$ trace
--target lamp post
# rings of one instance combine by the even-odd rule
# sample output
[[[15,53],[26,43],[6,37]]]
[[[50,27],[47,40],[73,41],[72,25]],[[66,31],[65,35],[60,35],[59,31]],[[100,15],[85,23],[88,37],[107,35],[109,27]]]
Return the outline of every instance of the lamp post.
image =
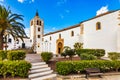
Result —
[[[48,49],[47,46],[48,48],[47,43],[48,41],[46,39],[45,44],[45,50],[47,53]]]
[[[49,50],[51,53],[51,42],[49,45]]]

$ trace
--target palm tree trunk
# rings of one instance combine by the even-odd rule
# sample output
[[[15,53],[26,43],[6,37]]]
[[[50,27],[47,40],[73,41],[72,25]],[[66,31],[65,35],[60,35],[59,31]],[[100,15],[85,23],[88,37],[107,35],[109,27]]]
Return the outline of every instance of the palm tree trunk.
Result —
[[[3,50],[3,31],[1,31],[0,34],[0,50]]]

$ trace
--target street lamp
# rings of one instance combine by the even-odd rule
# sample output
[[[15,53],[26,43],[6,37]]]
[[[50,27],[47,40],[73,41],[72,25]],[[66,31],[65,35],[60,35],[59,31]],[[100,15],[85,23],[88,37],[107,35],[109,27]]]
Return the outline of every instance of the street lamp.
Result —
[[[45,50],[47,53],[48,49],[47,46],[48,48],[47,43],[48,41],[46,39],[45,44]]]

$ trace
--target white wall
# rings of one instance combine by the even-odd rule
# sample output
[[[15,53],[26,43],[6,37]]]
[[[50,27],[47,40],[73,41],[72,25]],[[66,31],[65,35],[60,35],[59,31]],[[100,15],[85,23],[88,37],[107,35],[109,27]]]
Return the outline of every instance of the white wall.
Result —
[[[44,47],[43,51],[49,51],[54,53],[55,55],[56,53],[56,42],[58,38],[59,40],[59,34],[61,34],[61,39],[64,39],[64,46],[68,46],[72,48],[73,48],[73,45],[77,42],[79,42],[80,30],[80,26],[78,26],[78,27],[63,31],[59,32],[49,35],[45,36],[44,36],[43,49]],[[74,31],[74,36],[71,36],[71,31]],[[51,36],[52,40],[50,42],[50,36]],[[47,41],[47,42],[46,43],[46,41]],[[45,46],[46,46],[46,47],[45,48]],[[48,46],[48,47],[47,48],[47,46]]]
[[[118,22],[118,18],[117,20],[118,16],[118,12],[119,11],[115,12],[99,17],[85,22],[83,22],[84,26],[84,48],[93,48],[98,49],[96,48],[101,49],[105,49],[107,53],[108,52],[116,52],[117,50],[117,38]],[[101,22],[101,30],[96,30],[96,24],[97,22]]]
[[[19,40],[18,43],[15,41],[11,35],[9,35],[9,37],[11,40],[11,42],[6,41],[9,43],[7,43],[8,47],[7,50],[17,49],[18,48],[22,48],[22,44],[23,42],[19,37],[18,40]],[[32,45],[32,43],[31,43],[29,38],[23,38],[25,45],[26,48],[30,48]],[[7,40],[8,40],[8,39],[7,38]],[[4,50],[5,50],[5,49],[4,48]]]
[[[82,36],[80,33],[81,29],[80,31],[80,26],[78,27],[67,30],[60,32],[52,34],[45,36],[44,37],[44,41],[42,47],[43,45],[43,51],[50,51],[54,53],[55,55],[56,51],[56,41],[58,38],[60,33],[63,40],[64,38],[64,46],[68,46],[72,48],[73,48],[74,43],[77,42],[82,42],[82,40],[84,44],[84,48],[88,48],[101,49],[105,49],[107,53],[108,52],[117,52],[119,50],[120,52],[120,46],[118,46],[120,42],[120,37],[118,37],[120,34],[118,36],[118,33],[120,30],[118,32],[118,29],[120,26],[118,26],[118,23],[120,23],[118,19],[118,12],[120,11],[117,11],[106,15],[104,15],[100,17],[95,18],[91,20],[86,21],[82,23],[84,26],[84,33]],[[96,30],[96,24],[97,22],[101,22],[101,30]],[[74,31],[74,37],[71,37],[71,31]],[[50,36],[52,36],[52,40],[50,42]],[[44,42],[47,40],[47,43]],[[81,39],[82,38],[84,39]],[[52,45],[49,45],[50,44]]]

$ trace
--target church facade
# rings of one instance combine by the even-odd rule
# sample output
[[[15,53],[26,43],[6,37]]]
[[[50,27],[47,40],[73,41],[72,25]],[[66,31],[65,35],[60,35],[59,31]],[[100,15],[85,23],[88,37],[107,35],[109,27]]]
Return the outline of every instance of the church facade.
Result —
[[[29,47],[33,46],[34,47],[34,51],[38,53],[45,52],[45,51],[52,52],[55,54],[57,54],[61,53],[64,46],[68,46],[72,48],[73,48],[73,46],[76,42],[83,43],[83,47],[85,48],[94,49],[105,49],[107,53],[108,52],[120,52],[120,10],[115,10],[117,11],[112,11],[104,13],[94,17],[94,18],[89,19],[80,23],[57,31],[44,34],[44,24],[43,20],[41,20],[37,12],[35,17],[30,21],[30,39],[26,39],[28,40],[26,45],[30,46]]]

